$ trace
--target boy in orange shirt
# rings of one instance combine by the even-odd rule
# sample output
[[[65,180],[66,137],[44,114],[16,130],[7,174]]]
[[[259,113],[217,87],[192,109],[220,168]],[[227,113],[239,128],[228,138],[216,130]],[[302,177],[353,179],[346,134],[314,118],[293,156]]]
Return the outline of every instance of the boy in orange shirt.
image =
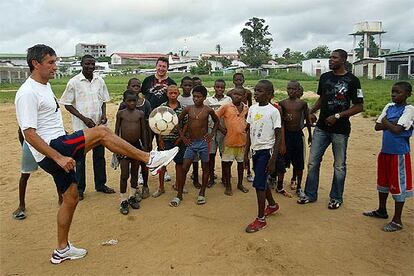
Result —
[[[219,108],[216,112],[217,116],[224,119],[225,126],[229,126],[227,129],[220,125],[219,126],[220,131],[225,135],[224,141],[225,145],[224,151],[222,156],[223,168],[223,176],[225,180],[226,187],[225,194],[229,196],[233,196],[230,180],[231,165],[234,159],[237,163],[238,179],[238,183],[237,188],[246,194],[249,190],[242,185],[244,165],[244,151],[247,139],[246,135],[246,125],[247,127],[246,119],[248,108],[242,101],[244,94],[244,90],[237,88],[232,91],[232,103],[226,104]]]

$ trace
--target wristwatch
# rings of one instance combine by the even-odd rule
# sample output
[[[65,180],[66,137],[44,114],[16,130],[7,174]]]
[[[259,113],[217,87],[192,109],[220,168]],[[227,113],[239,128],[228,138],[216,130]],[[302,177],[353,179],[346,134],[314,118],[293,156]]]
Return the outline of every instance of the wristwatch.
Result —
[[[341,117],[339,113],[337,113],[334,115],[335,119],[340,119],[340,117]]]

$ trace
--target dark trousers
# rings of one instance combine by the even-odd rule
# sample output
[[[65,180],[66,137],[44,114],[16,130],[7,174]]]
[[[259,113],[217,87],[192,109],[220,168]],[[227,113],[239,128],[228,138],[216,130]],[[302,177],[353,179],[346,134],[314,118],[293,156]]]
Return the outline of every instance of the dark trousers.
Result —
[[[107,180],[106,175],[106,167],[104,154],[106,149],[101,145],[96,147],[92,149],[94,177],[95,186],[95,190],[102,190],[104,185],[105,185]],[[76,162],[76,175],[78,187],[78,192],[84,192],[86,187],[85,174],[85,166],[86,156],[82,156],[84,157],[80,159]]]

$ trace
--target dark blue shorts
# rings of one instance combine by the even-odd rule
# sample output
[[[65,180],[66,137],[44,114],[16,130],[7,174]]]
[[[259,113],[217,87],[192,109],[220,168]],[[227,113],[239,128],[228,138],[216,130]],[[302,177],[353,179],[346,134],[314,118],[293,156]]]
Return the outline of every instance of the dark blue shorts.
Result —
[[[286,167],[289,167],[291,163],[293,167],[293,168],[297,170],[303,170],[304,168],[304,136],[302,130],[291,132],[293,131],[289,131],[285,130],[285,138],[286,148],[285,161]]]
[[[265,149],[263,150],[259,150],[254,152],[252,156],[253,164],[253,169],[255,176],[254,175],[253,187],[258,190],[260,191],[264,191],[266,190],[268,186],[267,181],[268,174],[266,170],[267,165],[271,157],[271,150],[269,149]]]
[[[184,155],[184,159],[188,159],[191,160],[196,161],[196,157],[199,156],[199,157],[203,163],[209,162],[209,146],[210,148],[209,142],[208,142],[204,139],[199,139],[197,140],[192,140],[190,145],[186,148]]]
[[[184,154],[186,150],[186,149],[185,145],[181,142],[177,145],[175,145],[175,141],[168,140],[164,140],[165,151],[173,148],[176,146],[180,147],[179,148],[179,150],[177,154],[173,159],[175,163],[180,165],[183,164]]]
[[[83,130],[81,130],[69,135],[64,135],[52,140],[49,145],[51,147],[57,151],[61,154],[72,158],[76,160],[82,159],[84,155],[85,141]],[[46,157],[39,162],[38,161],[39,166],[48,173],[52,175],[55,183],[58,189],[62,193],[64,193],[72,183],[77,183],[75,171],[73,170],[68,173],[63,170],[56,162],[48,157]]]

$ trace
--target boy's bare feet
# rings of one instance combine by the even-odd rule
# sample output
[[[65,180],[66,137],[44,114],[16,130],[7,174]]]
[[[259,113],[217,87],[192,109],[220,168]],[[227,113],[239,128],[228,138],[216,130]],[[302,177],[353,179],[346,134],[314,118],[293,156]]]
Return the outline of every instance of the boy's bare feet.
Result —
[[[242,191],[244,193],[246,193],[250,191],[242,185],[238,185],[237,188],[238,189]]]
[[[230,189],[226,189],[224,193],[224,194],[228,196],[232,196],[233,194],[232,190]]]
[[[201,184],[197,181],[193,181],[193,184],[196,189],[200,189],[201,188]]]

